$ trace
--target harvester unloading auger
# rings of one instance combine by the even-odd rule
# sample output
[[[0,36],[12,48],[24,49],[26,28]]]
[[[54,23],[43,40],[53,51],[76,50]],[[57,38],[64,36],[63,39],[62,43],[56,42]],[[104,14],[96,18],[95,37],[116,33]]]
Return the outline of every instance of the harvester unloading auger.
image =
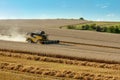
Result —
[[[59,44],[59,40],[50,40],[49,41],[48,36],[44,31],[41,31],[37,32],[33,32],[27,33],[26,37],[26,41],[29,43],[33,43],[44,44]]]

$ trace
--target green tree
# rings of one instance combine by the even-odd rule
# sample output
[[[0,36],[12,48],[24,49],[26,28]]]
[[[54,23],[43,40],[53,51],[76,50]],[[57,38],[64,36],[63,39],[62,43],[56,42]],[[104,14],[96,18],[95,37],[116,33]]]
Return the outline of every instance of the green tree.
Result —
[[[96,29],[97,32],[102,32],[102,28],[99,26],[97,26]]]
[[[107,32],[108,28],[107,27],[103,27],[103,32]]]
[[[89,28],[89,25],[83,25],[82,28],[82,30],[89,30],[90,26]]]
[[[80,18],[78,19],[80,20],[84,20],[84,18],[82,17]]]
[[[120,33],[119,27],[117,25],[115,28],[115,33]]]
[[[113,33],[115,33],[115,27],[114,26],[110,26],[108,29],[108,32]]]
[[[67,28],[70,29],[75,29],[75,26],[71,25],[68,25]]]
[[[96,24],[91,24],[90,27],[92,30],[96,30]]]

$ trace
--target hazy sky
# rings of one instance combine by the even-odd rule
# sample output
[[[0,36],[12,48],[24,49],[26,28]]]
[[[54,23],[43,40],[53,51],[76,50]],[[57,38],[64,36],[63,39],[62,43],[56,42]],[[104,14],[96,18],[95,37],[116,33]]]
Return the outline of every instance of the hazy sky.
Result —
[[[27,19],[36,19],[57,18],[78,18],[83,17],[88,20],[99,20],[116,21],[120,21],[120,0],[0,0],[0,19]]]

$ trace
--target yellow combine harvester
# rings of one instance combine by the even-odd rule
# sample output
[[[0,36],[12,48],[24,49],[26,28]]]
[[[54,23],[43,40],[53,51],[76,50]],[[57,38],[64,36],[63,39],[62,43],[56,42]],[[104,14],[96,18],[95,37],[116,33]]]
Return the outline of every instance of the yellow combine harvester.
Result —
[[[59,42],[59,40],[49,40],[48,37],[47,33],[46,35],[44,31],[40,31],[38,32],[33,32],[27,33],[26,37],[26,41],[29,43],[33,43],[44,44],[58,44]]]

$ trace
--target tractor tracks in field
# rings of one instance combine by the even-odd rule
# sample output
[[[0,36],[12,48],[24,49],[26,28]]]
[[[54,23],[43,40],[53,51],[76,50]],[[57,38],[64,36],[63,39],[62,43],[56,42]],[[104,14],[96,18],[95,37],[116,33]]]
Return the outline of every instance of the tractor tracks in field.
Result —
[[[110,46],[103,45],[95,44],[82,43],[72,42],[64,41],[60,41],[60,42],[59,46],[64,47],[68,49],[76,50],[80,51],[78,50],[89,51],[91,53],[95,53],[93,52],[103,54],[105,53],[110,54],[112,55],[113,54],[119,55],[120,53],[120,47]]]
[[[120,49],[120,47],[110,46],[103,45],[93,44],[83,43],[71,42],[65,41],[61,41],[59,42],[63,44],[67,44],[80,45],[91,46],[98,47],[107,48],[116,49]]]

